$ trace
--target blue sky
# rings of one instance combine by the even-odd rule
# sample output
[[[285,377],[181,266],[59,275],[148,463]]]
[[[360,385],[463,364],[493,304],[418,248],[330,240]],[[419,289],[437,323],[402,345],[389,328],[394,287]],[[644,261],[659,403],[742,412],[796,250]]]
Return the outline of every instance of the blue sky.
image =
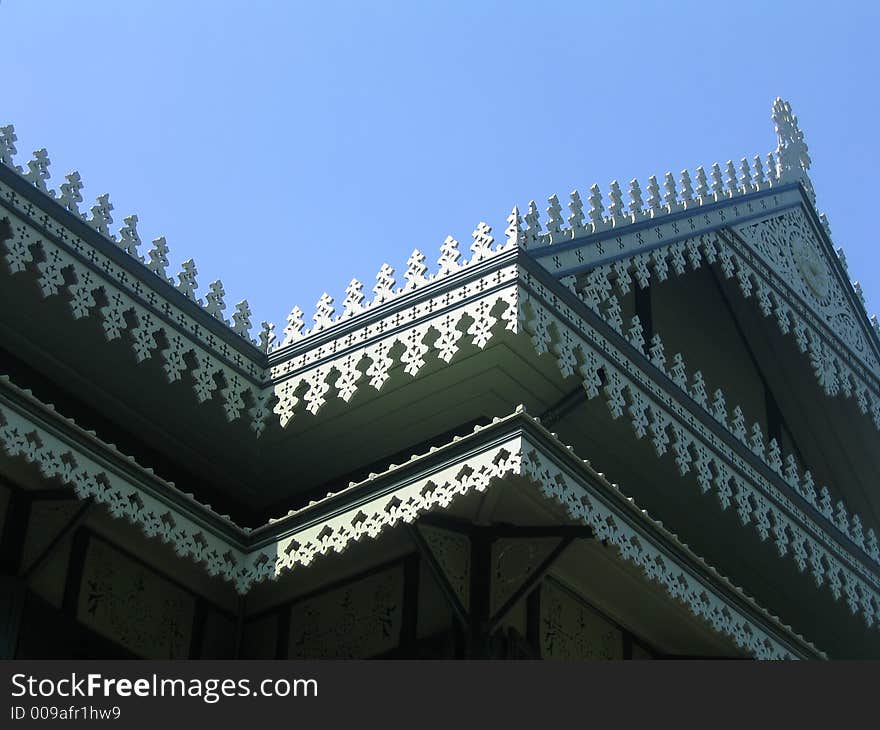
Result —
[[[135,211],[143,241],[166,235],[174,274],[189,256],[196,260],[202,294],[216,277],[224,280],[228,305],[247,297],[255,317],[280,323],[295,303],[309,314],[324,289],[341,302],[347,281],[358,276],[370,289],[381,263],[388,261],[401,275],[415,246],[434,261],[443,238],[451,233],[467,248],[474,225],[485,219],[500,239],[510,207],[535,199],[543,210],[548,195],[621,181],[765,153],[775,146],[769,106],[776,95],[791,100],[810,148],[817,199],[867,296],[869,312],[880,310],[880,271],[874,207],[880,151],[877,132],[880,10],[865,2],[690,3],[356,2],[287,3],[263,2],[0,0],[1,51],[0,124],[16,124],[20,165],[37,146],[49,149],[54,188],[72,168],[82,173],[86,202],[109,191],[116,224]]]

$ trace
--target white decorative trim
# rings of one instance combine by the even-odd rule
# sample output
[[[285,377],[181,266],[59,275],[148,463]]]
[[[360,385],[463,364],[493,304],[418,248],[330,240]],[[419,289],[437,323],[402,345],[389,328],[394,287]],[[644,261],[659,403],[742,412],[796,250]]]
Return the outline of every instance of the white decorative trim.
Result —
[[[240,567],[245,559],[245,553],[235,546],[194,518],[199,512],[215,521],[223,521],[232,529],[238,529],[226,518],[191,500],[191,514],[186,514],[176,503],[186,500],[174,487],[151,474],[142,474],[143,481],[132,479],[131,471],[142,472],[130,457],[125,457],[113,447],[101,443],[91,434],[85,434],[85,438],[98,444],[105,450],[116,453],[104,458],[79,444],[74,433],[82,439],[82,432],[73,422],[54,417],[59,423],[45,425],[22,408],[14,407],[11,402],[1,402],[0,407],[0,443],[8,457],[19,457],[36,466],[45,480],[54,479],[72,488],[80,499],[92,498],[99,504],[104,505],[113,517],[123,518],[136,525],[149,537],[156,537],[173,546],[176,554],[202,564],[211,576],[220,576],[231,582],[238,580]],[[30,396],[30,406],[35,407],[36,401]],[[8,379],[3,378],[3,386],[8,387]]]
[[[194,392],[199,403],[209,399],[216,393],[220,396],[227,419],[231,421],[247,415],[247,403],[243,398],[246,392],[251,405],[263,400],[262,388],[263,372],[255,362],[202,328],[199,324],[165,300],[160,300],[153,291],[145,291],[141,283],[80,239],[74,238],[48,216],[42,222],[43,226],[59,235],[64,232],[69,246],[79,257],[59,246],[23,219],[8,215],[12,236],[0,244],[10,275],[30,274],[35,276],[38,289],[43,298],[62,296],[68,300],[72,317],[77,320],[93,314],[100,322],[107,341],[119,339],[126,335],[137,362],[141,363],[159,354],[168,382],[176,382],[190,372]],[[258,435],[266,422],[253,419],[250,425]],[[11,193],[0,184],[1,192]]]
[[[324,405],[333,388],[339,398],[348,402],[358,390],[367,384],[380,391],[394,368],[401,366],[408,376],[416,377],[431,355],[448,364],[466,342],[482,350],[499,331],[519,332],[516,282],[518,271],[515,264],[508,264],[455,287],[439,289],[428,298],[416,297],[410,306],[402,299],[396,312],[372,321],[367,318],[359,328],[356,321],[336,334],[331,330],[320,344],[296,350],[269,370],[276,400],[275,411],[284,427],[301,408],[314,414]]]
[[[622,335],[619,296],[636,286],[646,288],[652,275],[662,282],[668,275],[668,258],[677,276],[685,273],[685,253],[692,269],[718,261],[725,277],[736,279],[744,297],[755,297],[762,315],[774,318],[781,332],[792,334],[803,352],[808,352],[814,374],[826,394],[854,397],[862,413],[871,415],[875,427],[880,431],[880,399],[825,345],[815,320],[801,319],[797,310],[787,304],[753,269],[752,261],[740,255],[725,238],[717,234],[708,234],[696,239],[690,239],[652,252],[650,257],[638,256],[629,260],[623,259],[591,270],[586,277],[586,286],[576,293],[581,300]],[[668,374],[662,338],[654,333],[647,354],[641,332],[641,324],[635,316],[627,337],[633,347],[671,380],[685,395],[710,414],[738,440],[744,443],[757,456],[829,520],[829,527],[839,530],[876,561],[880,560],[876,538],[870,529],[866,540],[862,534],[862,519],[856,514],[850,519],[842,502],[838,501],[836,515],[832,512],[830,496],[826,508],[820,505],[808,471],[804,478],[810,482],[802,484],[794,456],[783,453],[775,439],[766,442],[759,425],[754,422],[748,432],[739,405],[734,409],[732,422],[728,424],[724,393],[719,389],[714,390],[711,411],[702,372],[696,371],[689,380],[680,352],[675,355],[676,363]],[[644,409],[638,401],[630,408],[637,436],[645,435]],[[825,291],[833,289],[828,283]]]
[[[676,275],[684,275],[686,259],[692,270],[717,262],[724,276],[736,280],[744,297],[754,298],[763,316],[773,317],[781,333],[793,335],[801,351],[808,354],[813,372],[826,395],[854,398],[863,414],[869,414],[876,429],[880,430],[880,399],[849,366],[826,345],[827,330],[794,303],[789,304],[777,288],[771,288],[768,272],[756,269],[754,259],[717,232],[652,250],[650,256],[642,255],[597,267],[586,274],[586,286],[576,293],[583,302],[621,334],[620,296],[636,286],[646,287],[652,275],[661,282],[667,278],[671,267]],[[766,442],[759,425],[754,422],[749,430],[739,406],[735,407],[733,421],[728,425],[724,394],[720,389],[713,390],[711,411],[702,372],[693,373],[693,382],[698,384],[698,392],[691,386],[681,354],[676,354],[677,364],[667,373],[663,344],[659,334],[654,334],[648,354],[640,336],[641,326],[636,316],[628,336],[629,342],[661,372],[669,376],[678,388],[750,449],[828,520],[828,527],[839,531],[876,562],[880,562],[880,552],[873,529],[863,536],[861,519],[857,514],[850,517],[844,504],[838,499],[835,513],[826,485],[817,491],[808,472],[801,478],[794,455],[783,453],[775,439]],[[830,273],[826,273],[823,289],[826,302],[834,302],[831,318],[839,320],[841,310],[848,311]],[[636,399],[631,411],[637,436],[641,439],[646,425],[640,400]],[[768,220],[776,231],[779,219],[802,221],[802,212],[793,210]],[[781,243],[774,239],[763,245],[781,248]]]
[[[596,397],[601,384],[609,410],[614,419],[629,413],[637,436],[649,425],[658,458],[671,449],[682,477],[693,468],[702,492],[715,488],[722,510],[731,506],[732,489],[737,489],[740,520],[754,526],[763,541],[773,534],[780,557],[790,553],[801,571],[806,569],[808,556],[811,571],[817,586],[826,585],[837,600],[844,593],[851,612],[862,614],[866,625],[873,626],[880,611],[880,581],[874,571],[858,560],[833,539],[829,531],[806,514],[794,500],[777,488],[723,439],[687,411],[679,400],[654,380],[646,376],[630,358],[557,296],[526,272],[527,288],[536,294],[528,297],[526,326],[538,353],[567,351],[564,357],[556,356],[561,373],[571,371],[573,361],[589,397]],[[869,555],[875,564],[877,556]]]
[[[572,461],[590,477],[576,477],[572,471],[561,468],[541,443],[515,431],[479,452],[460,457],[421,476],[367,498],[351,502],[344,508],[248,552],[177,509],[173,500],[160,499],[129,475],[137,469],[132,460],[117,454],[115,459],[94,455],[75,443],[71,432],[80,430],[69,420],[60,428],[39,422],[8,401],[0,405],[0,444],[10,457],[21,457],[36,466],[45,479],[56,479],[73,488],[80,499],[92,498],[106,506],[113,517],[123,517],[142,528],[145,534],[173,544],[176,553],[205,566],[209,573],[234,583],[239,592],[246,593],[258,581],[275,578],[297,566],[308,566],[318,555],[342,551],[363,537],[375,538],[385,530],[402,522],[410,523],[428,510],[448,507],[457,497],[474,491],[483,492],[497,480],[522,475],[538,486],[542,495],[563,504],[570,516],[586,525],[619,550],[621,557],[638,565],[652,579],[718,631],[729,636],[745,651],[760,659],[787,659],[821,654],[704,563],[659,524],[652,521],[603,478],[572,455]],[[796,640],[784,644],[761,626],[768,626]],[[411,467],[434,456],[436,450],[411,459],[406,466]],[[379,477],[375,476],[347,490],[354,495]],[[761,625],[738,607],[744,601],[759,618]],[[729,601],[710,581],[737,597],[737,602]],[[204,507],[191,502],[192,512],[205,512],[217,517]],[[675,546],[676,555],[663,546],[654,535]],[[291,516],[320,510],[320,502]],[[95,444],[107,451],[115,450],[91,437]],[[170,485],[164,484],[167,491],[181,497]],[[34,407],[33,397],[19,391]],[[44,418],[53,414],[42,405]],[[554,440],[545,431],[541,440]],[[161,484],[152,474],[145,479]],[[124,468],[110,462],[129,462]],[[272,527],[284,526],[285,520],[279,520]],[[230,530],[246,534],[229,523]],[[702,576],[692,568],[699,563]],[[479,426],[471,438],[479,438]]]

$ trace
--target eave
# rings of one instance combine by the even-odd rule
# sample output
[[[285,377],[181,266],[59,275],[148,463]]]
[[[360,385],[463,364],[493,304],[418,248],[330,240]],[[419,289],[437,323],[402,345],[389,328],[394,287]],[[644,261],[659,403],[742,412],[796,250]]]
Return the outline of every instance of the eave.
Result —
[[[575,522],[590,526],[597,537],[618,548],[623,559],[633,561],[677,599],[758,658],[818,658],[824,655],[726,580],[592,468],[527,415],[520,411],[426,454],[422,454],[277,521],[253,531],[239,528],[138,466],[111,446],[102,442],[3,379],[0,438],[8,456],[21,457],[37,466],[44,478],[58,480],[73,487],[80,499],[91,498],[107,507],[111,514],[137,524],[148,536],[172,542],[178,554],[205,565],[210,573],[234,582],[239,592],[245,593],[257,582],[310,565],[319,555],[347,550],[358,540],[370,538],[432,510],[442,510],[463,495],[497,486],[504,480],[524,478],[546,498],[558,502]]]

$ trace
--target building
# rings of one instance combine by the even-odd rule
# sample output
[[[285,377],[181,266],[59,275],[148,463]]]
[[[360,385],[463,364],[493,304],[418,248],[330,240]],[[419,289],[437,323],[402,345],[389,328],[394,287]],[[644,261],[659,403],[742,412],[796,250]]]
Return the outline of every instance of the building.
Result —
[[[77,172],[51,191],[46,150],[17,168],[14,128],[0,131],[0,478],[0,552],[5,590],[0,633],[5,655],[20,657],[347,657],[824,658],[880,656],[880,554],[877,543],[880,459],[880,338],[815,205],[806,144],[788,102],[773,103],[777,148],[769,155],[638,184],[550,199],[546,216],[514,208],[501,241],[481,222],[467,251],[450,236],[443,242],[436,271],[414,250],[401,280],[384,264],[370,293],[352,280],[340,309],[324,294],[310,321],[295,307],[281,333],[266,322],[252,341],[249,305],[236,304],[229,322],[220,281],[199,298],[193,261],[170,278],[164,238],[142,247],[133,215],[114,236],[108,196],[83,213]]]

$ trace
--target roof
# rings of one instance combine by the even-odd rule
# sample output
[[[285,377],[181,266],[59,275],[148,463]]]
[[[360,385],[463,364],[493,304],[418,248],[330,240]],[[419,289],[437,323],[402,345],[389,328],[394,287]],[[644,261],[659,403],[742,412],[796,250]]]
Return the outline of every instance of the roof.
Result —
[[[307,566],[323,553],[344,551],[360,540],[375,538],[389,528],[414,521],[427,512],[447,509],[455,500],[474,491],[483,491],[502,480],[521,476],[546,499],[560,503],[572,520],[591,527],[598,538],[617,548],[622,559],[634,563],[676,599],[758,658],[822,657],[822,653],[715,570],[612,483],[522,409],[422,454],[414,454],[406,463],[396,464],[254,530],[240,527],[161,478],[67,419],[4,376],[0,380],[0,443],[8,455],[23,458],[37,466],[43,475],[73,487],[79,499],[92,499],[106,507],[112,516],[129,520],[148,536],[173,543],[177,554],[203,564],[211,574],[233,582],[240,593],[245,593],[256,583]]]

